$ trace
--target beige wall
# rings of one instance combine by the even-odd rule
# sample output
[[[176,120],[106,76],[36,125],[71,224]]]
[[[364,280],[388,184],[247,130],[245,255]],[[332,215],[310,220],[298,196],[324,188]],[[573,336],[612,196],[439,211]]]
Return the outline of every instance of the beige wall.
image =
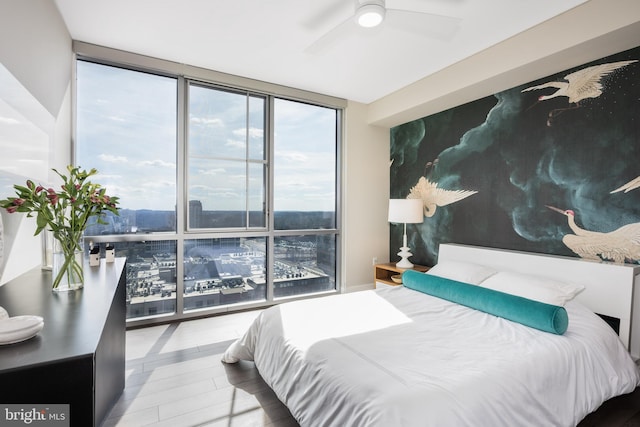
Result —
[[[379,262],[387,262],[389,258],[388,241],[389,231],[387,219],[387,201],[389,197],[389,129],[366,124],[367,105],[349,102],[346,111],[345,140],[343,150],[343,225],[342,229],[343,249],[342,258],[343,274],[342,281],[347,291],[351,291],[373,287],[373,270],[372,259],[376,257]]]
[[[49,162],[51,167],[64,167],[70,160],[71,111],[70,92],[72,58],[71,39],[66,27],[52,0],[0,0],[0,62],[20,83],[53,117],[53,129],[48,130],[51,136]],[[34,237],[35,226],[34,221],[23,216],[11,215],[2,210],[2,218],[5,235],[5,245],[12,244],[11,251],[4,250],[4,271],[0,280],[1,284],[31,268],[40,264],[40,237]],[[11,194],[0,194],[3,199]]]

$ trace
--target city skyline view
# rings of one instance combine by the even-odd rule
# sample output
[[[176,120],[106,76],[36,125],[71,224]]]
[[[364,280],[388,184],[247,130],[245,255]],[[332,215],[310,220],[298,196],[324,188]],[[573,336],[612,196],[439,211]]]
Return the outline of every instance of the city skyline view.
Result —
[[[118,215],[106,214],[101,225],[92,220],[84,236],[98,245],[115,244],[116,254],[127,258],[127,316],[129,320],[165,315],[179,318],[190,311],[226,305],[268,303],[278,298],[336,290],[338,230],[338,185],[339,109],[198,81],[181,76],[158,75],[109,65],[77,60],[77,100],[76,165],[99,170],[92,180],[120,199]]]
[[[127,256],[127,280],[126,284],[127,318],[132,319],[176,312],[178,282],[182,284],[185,311],[224,305],[266,300],[268,279],[266,263],[266,238],[250,238],[192,239],[185,241],[183,258],[184,276],[178,279],[176,265],[178,257],[175,240],[158,240],[143,242],[120,242],[115,245],[116,256]],[[323,236],[293,236],[276,239],[274,250],[275,258],[273,276],[275,298],[335,290],[335,241],[332,237],[328,239]]]

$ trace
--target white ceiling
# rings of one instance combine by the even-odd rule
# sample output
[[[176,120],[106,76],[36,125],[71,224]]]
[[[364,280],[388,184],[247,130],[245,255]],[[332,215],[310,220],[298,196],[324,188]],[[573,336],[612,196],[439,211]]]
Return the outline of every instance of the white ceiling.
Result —
[[[227,73],[366,103],[370,103],[568,10],[587,0],[387,0],[387,9],[407,9],[424,13],[404,15],[399,21],[391,11],[380,27],[368,30],[359,28],[349,18],[356,10],[353,0],[54,0],[73,39]],[[315,43],[333,28],[346,21],[345,25],[320,42]]]

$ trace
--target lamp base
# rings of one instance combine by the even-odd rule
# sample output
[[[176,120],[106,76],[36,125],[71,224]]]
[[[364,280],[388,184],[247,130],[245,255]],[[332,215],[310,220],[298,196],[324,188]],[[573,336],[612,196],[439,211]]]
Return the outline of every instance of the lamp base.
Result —
[[[412,254],[409,250],[409,247],[403,245],[397,255],[398,255],[402,258],[401,259],[396,265],[397,268],[408,269],[414,268],[414,264],[413,264],[407,259],[412,256]]]

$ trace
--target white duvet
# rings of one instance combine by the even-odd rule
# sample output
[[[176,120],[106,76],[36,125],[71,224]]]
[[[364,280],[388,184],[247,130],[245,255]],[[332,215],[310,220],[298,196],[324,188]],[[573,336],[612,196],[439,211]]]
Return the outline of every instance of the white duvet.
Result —
[[[270,308],[261,313],[243,337],[231,345],[223,357],[223,362],[234,363],[241,359],[254,361],[261,375],[302,426],[378,426],[382,427],[425,426],[573,426],[611,397],[633,391],[640,382],[638,369],[616,335],[600,318],[576,302],[568,302],[569,328],[562,337],[547,333],[399,286],[288,303]]]

